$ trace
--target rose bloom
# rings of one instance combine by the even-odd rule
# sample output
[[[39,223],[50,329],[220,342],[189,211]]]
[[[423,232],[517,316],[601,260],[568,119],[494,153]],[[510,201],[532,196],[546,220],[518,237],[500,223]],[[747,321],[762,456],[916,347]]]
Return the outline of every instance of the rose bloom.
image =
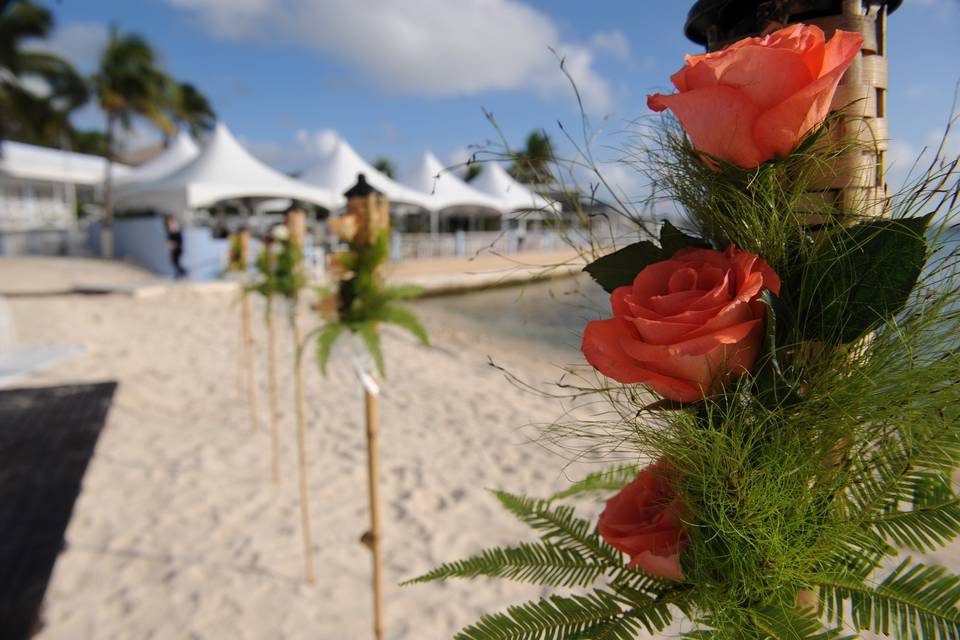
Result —
[[[724,252],[708,249],[680,249],[671,259],[650,265],[637,275],[632,285],[615,289],[610,299],[614,318],[589,322],[583,335],[582,350],[588,362],[605,376],[626,384],[645,383],[665,398],[687,402],[699,400],[712,393],[733,376],[749,371],[758,357],[765,325],[765,306],[758,298],[765,287],[778,295],[781,283],[776,273],[758,256],[731,246]]]
[[[653,575],[678,581],[684,579],[678,556],[688,547],[689,539],[685,531],[683,520],[688,518],[688,510],[680,501],[672,486],[674,470],[664,460],[658,462],[640,471],[636,479],[607,501],[606,506],[599,518],[598,529],[601,536],[608,544],[630,556],[629,567],[642,569]]]
[[[827,115],[840,78],[860,51],[863,39],[860,34],[837,30],[829,42],[825,42],[824,32],[816,26],[795,24],[763,37],[743,39],[718,52],[685,56],[686,65],[670,78],[679,93],[669,95],[657,94],[648,96],[648,106],[655,111],[670,109],[680,122],[696,149],[744,168],[753,168],[770,159],[787,156],[798,144],[802,137],[823,122]]]

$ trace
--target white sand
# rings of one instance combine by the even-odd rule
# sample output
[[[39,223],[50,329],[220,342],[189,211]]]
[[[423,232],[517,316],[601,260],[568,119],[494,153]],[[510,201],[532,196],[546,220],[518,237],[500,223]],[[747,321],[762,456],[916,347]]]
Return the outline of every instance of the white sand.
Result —
[[[68,547],[58,560],[48,593],[44,639],[167,638],[370,638],[369,552],[357,541],[367,525],[366,466],[362,403],[346,352],[338,353],[331,377],[322,380],[311,359],[307,367],[311,504],[318,572],[318,586],[305,586],[298,512],[290,336],[280,315],[282,429],[284,474],[280,487],[271,485],[265,404],[266,375],[260,375],[261,432],[252,433],[237,379],[239,310],[233,296],[180,291],[147,300],[115,295],[14,298],[9,301],[21,345],[78,343],[87,346],[86,354],[29,377],[25,384],[41,385],[115,379],[121,383],[67,533]],[[518,390],[485,363],[486,341],[443,329],[436,320],[432,328],[438,348],[427,350],[394,330],[385,333],[388,373],[381,405],[388,637],[393,638],[446,638],[481,614],[540,594],[539,589],[492,581],[398,588],[395,583],[495,544],[534,538],[484,490],[491,487],[543,495],[563,486],[565,461],[525,441],[517,427],[558,417],[558,405]],[[557,376],[540,359],[515,356],[512,362],[537,361],[540,369],[511,368],[538,380]],[[260,348],[265,344],[260,308],[254,317]]]
[[[41,385],[116,379],[120,386],[67,533],[68,547],[59,558],[47,596],[46,625],[40,639],[347,639],[371,637],[370,556],[358,540],[367,525],[364,435],[360,395],[344,349],[336,355],[330,378],[321,379],[311,359],[307,364],[310,476],[318,585],[305,586],[297,496],[290,335],[280,314],[282,432],[284,476],[280,487],[270,483],[265,374],[260,372],[261,431],[253,434],[238,383],[238,305],[232,295],[175,290],[146,300],[121,295],[21,297],[8,300],[20,345],[83,344],[86,353],[26,379],[24,384]],[[545,496],[585,471],[527,441],[522,425],[558,418],[559,404],[519,390],[486,364],[487,352],[505,361],[513,372],[537,382],[557,379],[549,361],[563,362],[562,353],[525,349],[451,327],[449,318],[435,313],[427,318],[437,349],[423,349],[401,332],[385,332],[388,373],[381,408],[388,638],[427,640],[446,638],[479,616],[548,592],[495,579],[400,588],[395,583],[490,546],[534,539],[533,535],[498,506],[486,487]],[[261,370],[265,369],[264,331],[259,307],[255,316]],[[938,559],[956,564],[957,546],[941,552]]]

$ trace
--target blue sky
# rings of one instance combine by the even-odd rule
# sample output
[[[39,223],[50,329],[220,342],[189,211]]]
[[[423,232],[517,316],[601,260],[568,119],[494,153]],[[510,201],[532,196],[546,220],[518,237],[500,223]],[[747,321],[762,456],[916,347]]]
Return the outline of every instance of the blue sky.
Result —
[[[625,144],[625,123],[646,114],[645,94],[668,86],[668,78],[697,47],[681,35],[689,0],[600,2],[528,0],[48,0],[58,25],[50,45],[90,70],[109,24],[145,35],[161,53],[165,67],[176,78],[193,83],[207,93],[223,120],[257,155],[285,171],[304,167],[324,151],[333,130],[347,139],[366,157],[388,156],[403,168],[429,148],[448,164],[465,158],[468,147],[499,138],[481,110],[492,111],[510,145],[520,145],[530,130],[543,127],[558,141],[557,120],[574,129],[580,125],[576,103],[549,46],[564,54],[584,96],[592,124],[599,132],[599,157],[612,160],[617,154],[608,148]],[[942,131],[952,107],[960,66],[960,0],[906,0],[889,23],[891,159],[902,167]],[[77,117],[81,125],[99,123],[99,115],[90,107]],[[132,133],[135,143],[151,138],[150,129],[142,124]],[[613,177],[629,191],[630,176],[612,166]]]

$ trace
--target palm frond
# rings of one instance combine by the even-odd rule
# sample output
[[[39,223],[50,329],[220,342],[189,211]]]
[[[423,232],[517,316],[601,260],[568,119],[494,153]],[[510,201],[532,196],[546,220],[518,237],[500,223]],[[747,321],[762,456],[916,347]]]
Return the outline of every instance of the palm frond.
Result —
[[[672,617],[667,603],[650,600],[644,605],[624,609],[614,594],[598,589],[590,594],[567,597],[555,596],[509,608],[506,612],[484,616],[475,624],[464,629],[454,637],[458,640],[558,640],[596,638],[619,640],[630,640],[635,637],[641,625],[654,632],[663,629]]]
[[[585,587],[591,585],[610,568],[606,565],[585,557],[577,551],[542,543],[538,544],[523,544],[514,548],[493,548],[467,559],[441,565],[424,575],[404,583],[409,584],[429,582],[451,578],[497,577],[535,584],[560,587]]]
[[[879,585],[872,588],[854,577],[841,575],[821,576],[815,581],[820,588],[821,602],[829,619],[836,624],[844,624],[845,610],[844,603],[849,602],[849,619],[847,623],[858,630],[869,630],[901,640],[955,640],[960,637],[960,577],[948,573],[942,567],[913,563],[908,557]]]
[[[579,550],[588,554],[592,558],[612,566],[623,566],[623,561],[620,552],[606,544],[593,529],[590,522],[576,517],[573,508],[568,506],[552,507],[549,501],[520,496],[496,490],[495,495],[504,507],[529,526],[539,532],[544,541],[565,548]]]
[[[599,471],[589,474],[566,489],[556,493],[550,497],[548,501],[555,501],[585,494],[606,493],[618,491],[635,479],[639,470],[638,464],[626,464]]]

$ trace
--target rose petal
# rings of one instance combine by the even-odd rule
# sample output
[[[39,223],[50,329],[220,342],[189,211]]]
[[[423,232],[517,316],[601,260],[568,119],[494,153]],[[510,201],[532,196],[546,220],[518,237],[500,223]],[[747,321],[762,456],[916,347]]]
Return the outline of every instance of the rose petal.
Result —
[[[639,568],[652,575],[676,581],[680,581],[684,580],[684,575],[679,562],[679,554],[675,553],[665,556],[657,555],[648,551],[644,551],[632,557],[628,567],[633,568]]]
[[[760,110],[745,93],[731,87],[713,86],[671,95],[656,94],[648,97],[648,106],[657,112],[669,108],[679,120],[695,147],[699,150],[745,168],[754,168],[766,159],[761,149],[754,143],[753,136]]]
[[[584,333],[581,349],[588,362],[602,374],[612,379],[625,384],[640,383],[648,384],[664,397],[680,401],[692,401],[700,398],[698,389],[683,380],[670,378],[649,369],[629,357],[621,346],[621,340],[630,335],[622,328],[626,321],[620,318],[592,321],[588,323]]]
[[[687,75],[688,91],[718,84],[739,89],[762,111],[777,105],[813,81],[818,76],[819,66],[812,73],[802,53],[792,48],[779,48],[753,44],[728,51],[728,55],[712,60],[705,61],[690,70]]]
[[[824,73],[817,79],[778,105],[759,115],[753,129],[753,136],[762,153],[770,157],[774,156],[785,157],[794,149],[802,137],[823,121],[828,112],[837,86],[843,74],[858,54],[863,41],[861,34],[837,31],[824,48]]]

